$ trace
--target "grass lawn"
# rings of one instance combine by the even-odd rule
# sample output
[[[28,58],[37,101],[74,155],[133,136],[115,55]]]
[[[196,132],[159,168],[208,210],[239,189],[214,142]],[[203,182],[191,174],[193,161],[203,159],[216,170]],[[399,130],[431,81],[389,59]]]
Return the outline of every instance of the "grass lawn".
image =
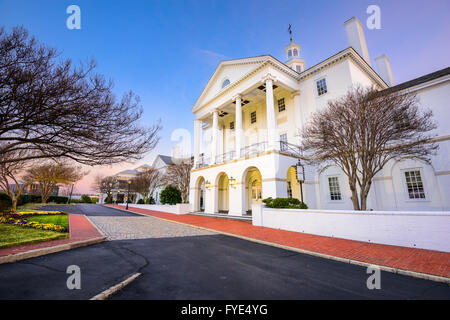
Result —
[[[50,231],[46,231],[30,228],[25,228],[23,227],[5,224],[0,224],[0,248],[12,247],[13,246],[28,244],[46,241],[64,238],[69,238],[69,233],[63,233]]]
[[[25,217],[24,219],[28,221],[33,221],[46,224],[53,224],[62,226],[68,228],[69,226],[68,219],[68,215],[51,215],[47,216],[43,215],[42,216],[36,215],[38,216],[33,216]]]

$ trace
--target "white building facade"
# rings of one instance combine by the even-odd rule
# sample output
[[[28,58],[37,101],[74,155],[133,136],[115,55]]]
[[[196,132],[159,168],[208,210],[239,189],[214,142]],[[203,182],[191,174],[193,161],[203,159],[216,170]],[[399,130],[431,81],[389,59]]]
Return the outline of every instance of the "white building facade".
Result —
[[[395,162],[388,165],[376,177],[369,195],[368,209],[377,210],[450,210],[450,201],[444,195],[450,191],[450,168],[449,164],[450,134],[448,128],[450,93],[450,76],[447,68],[430,77],[420,78],[392,88],[393,80],[388,59],[385,55],[375,58],[378,73],[372,69],[362,27],[357,19],[351,18],[345,25],[350,47],[307,69],[300,53],[301,47],[292,41],[285,49],[287,62],[283,63],[269,55],[225,61],[221,62],[192,109],[196,117],[194,124],[194,167],[191,173],[190,202],[193,212],[203,211],[210,214],[221,213],[238,216],[251,214],[251,206],[269,197],[294,197],[300,199],[300,185],[297,180],[294,167],[298,161],[301,130],[305,127],[314,112],[326,106],[328,101],[343,96],[353,85],[374,86],[381,90],[407,90],[416,92],[424,106],[433,110],[439,128],[436,133],[440,149],[438,155],[432,159],[431,165],[412,160]],[[306,180],[302,188],[304,202],[312,209],[352,209],[351,195],[345,174],[336,166],[321,168],[306,166],[305,171]]]

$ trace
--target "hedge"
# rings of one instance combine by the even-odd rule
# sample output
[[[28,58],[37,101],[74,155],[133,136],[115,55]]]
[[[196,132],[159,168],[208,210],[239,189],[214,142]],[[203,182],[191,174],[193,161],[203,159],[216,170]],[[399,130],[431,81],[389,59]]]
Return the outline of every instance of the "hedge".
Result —
[[[263,200],[263,201],[267,207],[272,208],[280,208],[299,209],[308,209],[307,205],[296,198],[276,198],[274,199],[270,197]]]

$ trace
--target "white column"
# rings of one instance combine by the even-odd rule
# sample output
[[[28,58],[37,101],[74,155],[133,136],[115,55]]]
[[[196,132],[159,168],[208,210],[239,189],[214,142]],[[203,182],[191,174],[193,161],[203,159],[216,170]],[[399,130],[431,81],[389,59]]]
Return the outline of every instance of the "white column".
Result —
[[[198,119],[194,120],[194,167],[198,164],[199,160],[200,151],[201,137],[201,125],[202,121]]]
[[[277,126],[274,106],[273,83],[275,79],[272,75],[268,74],[262,79],[265,83],[266,87],[266,101],[267,123],[268,147],[269,150],[275,150],[279,149],[276,142],[280,139],[277,136]]]
[[[242,99],[241,95],[238,95],[234,97],[234,98],[236,102],[236,108],[235,113],[236,111],[235,120],[235,157],[236,159],[240,158],[240,152],[242,145],[242,137],[243,133],[242,124],[242,110],[241,103]]]
[[[218,147],[217,148],[218,142],[218,110],[214,110],[213,113],[213,125],[212,130],[213,130],[212,134],[211,157],[211,163],[216,163],[216,159]]]
[[[295,119],[294,121],[295,127],[297,130],[297,134],[300,134],[303,129],[304,125],[303,121],[305,116],[301,114],[300,101],[300,95],[299,91],[296,91],[292,93],[291,97],[293,98],[294,110],[294,115]],[[298,142],[300,142],[300,138],[299,136]]]

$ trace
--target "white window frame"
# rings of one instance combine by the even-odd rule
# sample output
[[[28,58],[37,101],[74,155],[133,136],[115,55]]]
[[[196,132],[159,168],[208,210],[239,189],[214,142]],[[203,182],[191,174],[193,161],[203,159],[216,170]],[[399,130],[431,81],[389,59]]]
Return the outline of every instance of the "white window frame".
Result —
[[[423,172],[422,167],[416,167],[414,168],[408,168],[402,169],[400,170],[401,174],[401,177],[404,190],[404,197],[406,202],[429,202],[430,200],[427,190],[428,189],[425,184],[425,177]],[[424,191],[425,198],[420,198],[412,199],[409,197],[408,186],[406,181],[406,177],[405,173],[407,172],[411,172],[412,171],[419,171]]]
[[[344,202],[344,196],[343,191],[341,186],[341,182],[340,175],[327,175],[326,178],[327,196],[328,202],[331,203],[339,203]],[[332,199],[331,197],[331,193],[329,181],[330,178],[336,178],[338,184],[340,196],[341,199]]]
[[[286,111],[286,100],[283,96],[282,98],[277,99],[277,103],[278,113],[281,113]],[[283,100],[284,109],[280,111],[280,101]]]
[[[330,91],[329,83],[328,80],[327,76],[322,76],[315,79],[314,82],[313,87],[314,85],[314,90],[316,98],[321,98],[327,95]],[[322,81],[320,80],[325,80],[325,83],[327,88],[327,92],[320,95],[319,94],[317,86],[317,82]]]
[[[257,121],[258,116],[256,110],[249,112],[249,115],[250,125],[254,125],[258,122]],[[252,116],[253,112],[255,115],[255,120],[256,121],[252,122]]]

